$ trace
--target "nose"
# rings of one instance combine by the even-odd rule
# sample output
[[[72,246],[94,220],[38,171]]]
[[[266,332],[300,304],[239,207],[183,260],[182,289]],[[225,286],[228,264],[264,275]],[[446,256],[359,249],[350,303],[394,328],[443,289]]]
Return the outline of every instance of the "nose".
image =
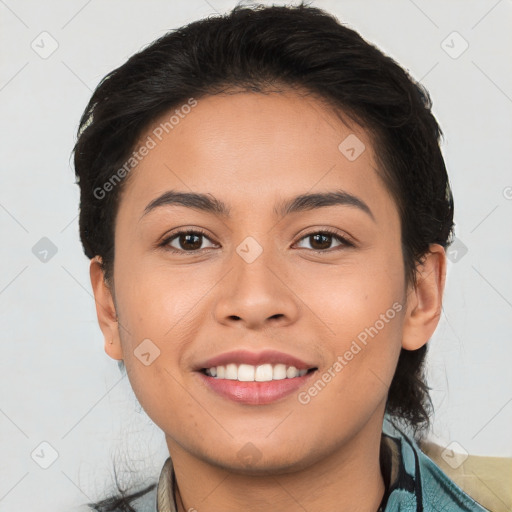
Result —
[[[253,260],[255,247],[248,244],[246,253],[239,247],[240,251],[233,254],[230,263],[230,269],[219,284],[217,295],[213,310],[213,315],[216,321],[227,326],[258,330],[273,327],[290,325],[297,321],[300,310],[300,300],[293,292],[293,280],[290,276],[291,272],[286,270],[286,260],[279,254],[274,254],[271,248],[266,248]],[[246,257],[252,251],[252,257]]]

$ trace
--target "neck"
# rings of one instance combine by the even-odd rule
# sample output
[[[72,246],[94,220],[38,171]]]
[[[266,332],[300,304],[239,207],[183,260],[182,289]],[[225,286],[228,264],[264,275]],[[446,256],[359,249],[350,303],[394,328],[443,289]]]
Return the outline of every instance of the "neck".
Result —
[[[377,512],[385,491],[384,479],[380,469],[380,444],[382,428],[382,417],[376,417],[355,435],[330,451],[328,456],[319,458],[315,463],[291,472],[270,471],[263,475],[246,475],[197,458],[168,437],[166,439],[173,463],[178,487],[175,491],[178,505],[178,512],[188,512],[196,510],[202,512],[232,512],[249,509],[253,512],[266,512],[270,510],[278,512],[319,512],[327,510],[369,512]]]

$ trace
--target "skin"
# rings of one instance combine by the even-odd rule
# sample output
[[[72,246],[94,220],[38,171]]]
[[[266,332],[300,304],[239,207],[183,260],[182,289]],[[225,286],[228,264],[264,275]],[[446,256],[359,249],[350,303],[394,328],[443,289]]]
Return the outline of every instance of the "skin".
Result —
[[[107,355],[124,360],[131,385],[144,410],[163,431],[177,476],[180,512],[194,508],[199,512],[264,511],[376,511],[385,489],[379,466],[379,447],[386,397],[402,347],[412,351],[427,343],[439,322],[447,261],[443,247],[433,244],[418,272],[417,288],[405,283],[398,209],[379,174],[371,139],[363,127],[345,125],[321,101],[292,92],[268,94],[240,92],[236,94],[201,98],[195,108],[140,162],[125,185],[116,221],[113,284],[105,283],[98,256],[91,261],[90,274]],[[246,405],[227,400],[204,386],[192,368],[204,359],[241,347],[255,352],[269,348],[287,352],[318,367],[321,376],[366,328],[373,325],[396,302],[404,308],[306,405],[299,402],[295,393],[268,405]],[[276,202],[304,193],[333,191],[343,189],[367,203],[375,220],[355,206],[335,205],[278,217],[272,211]],[[149,202],[169,190],[209,193],[230,206],[230,219],[180,206],[162,206],[142,215]],[[170,243],[181,255],[156,246],[177,227],[204,229],[208,237],[199,239],[193,256],[177,237]],[[355,161],[349,161],[337,147],[349,134],[355,134],[367,148]],[[160,355],[147,367],[133,354],[137,346],[147,337],[160,349]],[[255,239],[264,251],[249,265],[235,250],[248,235]],[[309,236],[322,231],[330,227],[354,242],[356,247],[342,245],[334,236],[322,246]],[[250,442],[258,455],[248,467],[237,453]],[[140,138],[144,140],[160,120]]]

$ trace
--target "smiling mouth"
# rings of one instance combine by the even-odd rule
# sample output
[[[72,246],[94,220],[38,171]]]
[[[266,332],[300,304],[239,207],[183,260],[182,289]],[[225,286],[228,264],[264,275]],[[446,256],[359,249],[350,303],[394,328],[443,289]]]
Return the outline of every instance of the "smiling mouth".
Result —
[[[243,382],[267,382],[274,381],[297,378],[311,373],[319,369],[315,367],[307,369],[297,369],[296,367],[283,364],[262,364],[260,365],[238,364],[231,363],[231,364],[215,366],[210,368],[204,368],[199,371],[208,377],[218,380],[231,380]]]

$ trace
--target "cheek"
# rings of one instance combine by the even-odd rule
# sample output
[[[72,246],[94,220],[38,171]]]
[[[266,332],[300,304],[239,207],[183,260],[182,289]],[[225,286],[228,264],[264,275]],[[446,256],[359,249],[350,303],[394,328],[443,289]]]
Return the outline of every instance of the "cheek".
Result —
[[[124,361],[131,384],[138,399],[148,413],[157,418],[159,414],[157,404],[163,401],[170,402],[175,398],[182,396],[183,391],[178,382],[182,380],[181,375],[184,355],[191,342],[199,337],[204,312],[198,306],[211,288],[206,279],[195,279],[191,274],[191,266],[188,271],[173,269],[164,264],[145,263],[139,260],[136,264],[128,259],[118,258],[115,269],[116,297],[119,319],[122,326],[120,330]]]
[[[396,302],[401,304],[404,300],[404,284],[403,265],[400,252],[389,250],[371,250],[349,254],[338,265],[317,265],[310,263],[301,263],[303,267],[294,272],[290,272],[288,280],[293,279],[290,286],[303,303],[310,308],[304,308],[305,314],[315,318],[318,323],[328,327],[331,336],[346,339],[347,335],[356,336],[361,330],[374,324]],[[397,312],[396,308],[389,313],[395,318]]]
[[[139,266],[139,272],[131,272],[119,288],[119,317],[125,328],[120,331],[124,361],[131,386],[140,404],[155,423],[164,429],[177,410],[184,414],[192,404],[187,404],[186,395],[183,391],[183,379],[181,373],[180,363],[189,341],[195,337],[196,333],[190,329],[198,329],[189,319],[192,298],[183,293],[183,284],[171,282],[156,277],[150,272],[142,272]],[[173,427],[179,430],[179,423]]]
[[[347,301],[345,313],[339,315],[336,323],[332,323],[336,335],[330,337],[328,351],[330,355],[310,386],[300,393],[298,400],[307,412],[308,422],[313,425],[312,432],[319,428],[328,436],[336,436],[342,424],[358,432],[379,406],[383,408],[396,367],[401,348],[402,324],[404,307],[389,294],[370,304],[368,300],[357,303]],[[328,422],[324,420],[328,410]],[[322,349],[326,352],[325,343]]]
[[[172,268],[164,263],[157,263],[153,260],[138,260],[132,266],[127,259],[116,268],[118,278],[116,284],[116,294],[119,310],[125,321],[138,337],[142,336],[153,339],[157,342],[162,342],[177,335],[187,323],[187,316],[192,313],[194,307],[207,292],[208,288],[204,279],[198,279],[191,267]]]
[[[315,314],[315,321],[324,334],[318,340],[320,352],[326,354],[324,375],[320,374],[319,378],[329,382],[325,395],[352,408],[370,408],[385,397],[396,367],[401,348],[403,320],[406,308],[404,290],[403,264],[400,251],[389,250],[376,252],[354,260],[352,264],[329,271],[329,278],[325,279],[325,270],[318,268],[308,275],[308,283],[302,282],[300,287],[294,289]]]

